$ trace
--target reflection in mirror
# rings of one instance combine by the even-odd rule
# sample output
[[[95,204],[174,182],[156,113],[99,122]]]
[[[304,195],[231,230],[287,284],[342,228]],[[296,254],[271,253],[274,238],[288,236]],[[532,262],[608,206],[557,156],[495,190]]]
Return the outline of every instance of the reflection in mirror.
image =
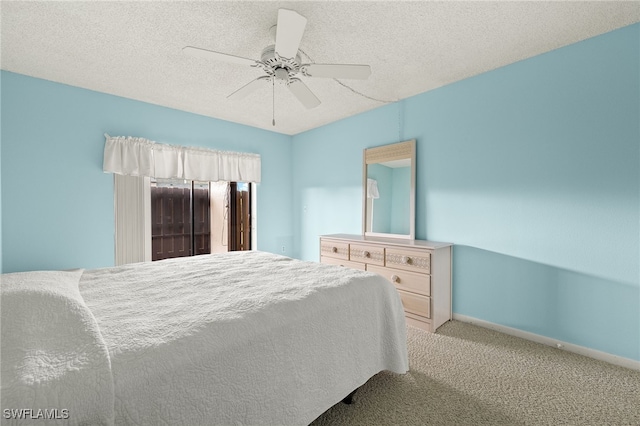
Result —
[[[382,163],[370,164],[367,169],[367,201],[366,232],[397,234],[410,234],[410,217],[409,212],[411,180],[411,164],[410,159],[401,159]]]
[[[415,140],[371,148],[364,149],[363,191],[363,235],[378,236],[388,236],[410,238],[415,238]]]

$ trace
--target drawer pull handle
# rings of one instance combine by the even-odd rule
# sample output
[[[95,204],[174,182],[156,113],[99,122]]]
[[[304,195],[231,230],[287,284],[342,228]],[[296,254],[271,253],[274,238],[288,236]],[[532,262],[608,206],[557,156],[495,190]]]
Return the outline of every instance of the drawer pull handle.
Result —
[[[370,252],[365,250],[362,253],[363,257],[367,257],[366,258],[370,257]]]
[[[407,256],[403,256],[402,259],[401,258],[403,264],[411,264],[412,262],[412,261],[411,257]]]
[[[391,276],[391,281],[394,283],[398,283],[400,282],[400,278],[396,275],[395,274]]]
[[[338,248],[336,247],[332,247],[331,250],[332,253],[336,253],[338,252]]]

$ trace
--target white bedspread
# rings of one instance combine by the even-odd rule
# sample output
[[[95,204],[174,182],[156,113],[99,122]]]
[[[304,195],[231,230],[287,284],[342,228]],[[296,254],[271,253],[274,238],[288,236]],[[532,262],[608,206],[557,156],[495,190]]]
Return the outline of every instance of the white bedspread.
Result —
[[[382,369],[404,374],[408,369],[404,312],[397,293],[388,281],[375,274],[297,260],[261,252],[234,252],[85,271],[80,282],[80,291],[96,319],[110,354],[115,396],[115,423],[134,425],[267,424],[307,424]]]
[[[47,271],[7,274],[1,276],[1,386],[2,424],[41,425],[61,424],[68,425],[100,425],[113,423],[113,387],[108,352],[93,316],[84,303],[78,289],[78,284],[82,270],[71,272],[59,272]]]

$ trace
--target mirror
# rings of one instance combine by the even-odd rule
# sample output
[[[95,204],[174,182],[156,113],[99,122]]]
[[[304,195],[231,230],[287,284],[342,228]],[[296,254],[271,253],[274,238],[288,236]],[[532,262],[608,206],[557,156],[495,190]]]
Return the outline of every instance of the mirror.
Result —
[[[367,236],[380,236],[415,239],[415,139],[405,142],[365,149],[363,156],[363,234]]]

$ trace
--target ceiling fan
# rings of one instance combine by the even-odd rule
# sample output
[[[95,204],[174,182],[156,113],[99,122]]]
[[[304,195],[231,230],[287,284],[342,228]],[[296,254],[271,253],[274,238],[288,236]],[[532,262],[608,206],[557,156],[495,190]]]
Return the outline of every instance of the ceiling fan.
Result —
[[[270,45],[263,49],[260,60],[256,60],[204,49],[196,47],[188,46],[183,48],[183,53],[193,56],[262,68],[266,75],[259,77],[227,96],[228,99],[241,99],[258,89],[269,84],[273,85],[277,82],[285,84],[296,98],[307,108],[313,108],[319,105],[320,101],[302,80],[298,76],[325,78],[356,79],[367,79],[371,72],[369,65],[329,64],[303,63],[300,56],[299,47],[307,21],[305,17],[292,10],[279,9],[277,23],[275,30],[275,45]]]

